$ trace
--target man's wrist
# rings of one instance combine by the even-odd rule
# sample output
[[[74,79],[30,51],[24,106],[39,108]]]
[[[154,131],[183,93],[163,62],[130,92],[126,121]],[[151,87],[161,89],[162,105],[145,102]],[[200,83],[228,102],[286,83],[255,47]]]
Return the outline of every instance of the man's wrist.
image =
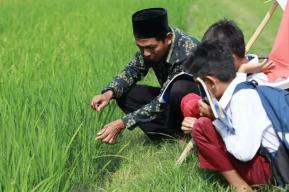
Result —
[[[125,115],[120,119],[123,121],[125,128],[130,129],[128,130],[132,130],[136,127],[136,123],[137,123],[133,115],[131,114],[133,113],[129,113]]]
[[[113,91],[110,89],[109,89],[105,91],[101,94],[103,95],[107,98],[109,99],[107,100],[111,100],[113,96]]]
[[[118,126],[122,129],[126,128],[125,127],[125,125],[122,119],[119,119],[118,122]]]

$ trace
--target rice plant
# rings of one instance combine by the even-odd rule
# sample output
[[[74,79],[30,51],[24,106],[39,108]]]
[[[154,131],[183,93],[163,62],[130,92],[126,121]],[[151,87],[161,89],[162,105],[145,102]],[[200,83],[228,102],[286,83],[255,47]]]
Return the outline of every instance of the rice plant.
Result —
[[[132,132],[125,130],[114,146],[108,146],[95,141],[95,134],[103,125],[121,116],[122,112],[113,103],[102,112],[98,114],[90,108],[90,99],[96,94],[122,69],[137,49],[134,42],[131,27],[131,14],[137,10],[147,7],[164,7],[168,9],[170,24],[200,38],[210,24],[225,16],[236,19],[248,37],[252,33],[266,10],[266,5],[259,1],[233,1],[169,0],[87,0],[83,1],[69,0],[0,0],[0,162],[0,191],[205,191],[228,191],[226,185],[220,177],[198,169],[196,157],[190,157],[182,167],[175,167],[174,162],[182,149],[176,141],[155,144],[150,142],[139,130]],[[256,45],[255,50],[269,51],[279,20],[275,19],[260,41],[265,43]],[[143,82],[157,85],[152,72]],[[242,14],[251,20],[248,24],[242,18]],[[276,18],[281,17],[279,12]]]

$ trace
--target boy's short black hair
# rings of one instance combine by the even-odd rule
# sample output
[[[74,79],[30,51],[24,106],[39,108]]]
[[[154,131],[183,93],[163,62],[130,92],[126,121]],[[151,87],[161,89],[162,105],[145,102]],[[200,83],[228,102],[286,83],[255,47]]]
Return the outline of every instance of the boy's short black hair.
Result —
[[[204,78],[207,76],[212,76],[218,79],[223,82],[229,82],[235,78],[236,72],[233,61],[232,53],[228,46],[225,45],[218,41],[203,41],[198,45],[189,57],[185,65],[185,71],[192,74],[196,77]]]
[[[203,37],[203,41],[219,41],[226,44],[231,50],[235,55],[241,58],[245,57],[245,44],[244,37],[243,33],[236,23],[231,20],[225,19],[223,19],[211,25],[205,33]]]

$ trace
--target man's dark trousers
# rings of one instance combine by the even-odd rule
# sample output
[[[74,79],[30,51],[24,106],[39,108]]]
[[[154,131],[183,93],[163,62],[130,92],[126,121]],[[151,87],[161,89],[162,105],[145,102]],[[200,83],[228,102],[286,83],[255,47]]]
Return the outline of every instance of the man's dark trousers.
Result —
[[[175,138],[182,137],[183,133],[181,129],[181,124],[184,118],[181,111],[180,106],[181,101],[182,97],[189,93],[194,93],[198,94],[198,90],[196,85],[193,81],[185,80],[177,80],[173,85],[171,89],[170,98],[168,102],[165,107],[165,112],[159,115],[159,117],[149,122],[143,123],[138,123],[138,125],[142,130],[150,139],[154,140],[158,140],[164,138]],[[142,85],[137,85],[132,87],[128,93],[122,97],[116,100],[118,105],[125,113],[129,113],[134,111],[140,108],[146,104],[150,102],[160,94],[160,88],[150,86]]]

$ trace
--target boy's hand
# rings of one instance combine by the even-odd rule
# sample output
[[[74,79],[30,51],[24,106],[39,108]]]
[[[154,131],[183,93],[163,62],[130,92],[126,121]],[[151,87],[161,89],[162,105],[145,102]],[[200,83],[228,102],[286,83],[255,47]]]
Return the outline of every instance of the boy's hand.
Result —
[[[261,63],[256,64],[252,63],[247,63],[243,64],[239,67],[238,72],[249,73],[256,73],[263,72],[267,70],[270,70],[274,65],[272,61],[268,61],[267,59],[265,60]]]
[[[199,106],[200,116],[204,116],[210,118],[212,120],[214,119],[214,115],[209,105],[202,100],[199,100]]]
[[[261,70],[263,72],[269,71],[274,69],[275,65],[276,65],[273,61],[269,60],[268,62],[268,60],[264,60],[264,62],[262,63],[264,63]]]
[[[196,118],[192,117],[185,117],[182,123],[182,127],[181,128],[185,134],[188,134],[192,132],[192,129],[196,120]]]

